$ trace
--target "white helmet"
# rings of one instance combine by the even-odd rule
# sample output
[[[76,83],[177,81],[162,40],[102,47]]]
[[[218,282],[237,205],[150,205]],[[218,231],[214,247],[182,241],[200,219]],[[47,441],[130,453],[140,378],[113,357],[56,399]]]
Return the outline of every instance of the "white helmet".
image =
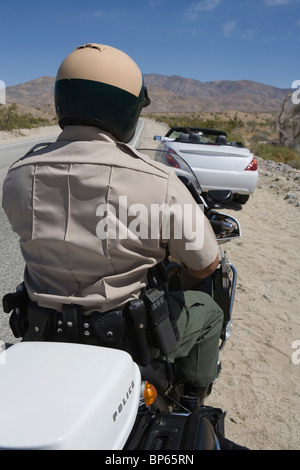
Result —
[[[97,126],[111,133],[119,140],[123,142],[128,142],[132,139],[142,107],[148,106],[150,102],[140,69],[128,55],[117,49],[106,45],[94,44],[86,44],[75,49],[62,63],[57,73],[55,87],[55,103],[59,124],[62,128],[70,124],[80,124]]]

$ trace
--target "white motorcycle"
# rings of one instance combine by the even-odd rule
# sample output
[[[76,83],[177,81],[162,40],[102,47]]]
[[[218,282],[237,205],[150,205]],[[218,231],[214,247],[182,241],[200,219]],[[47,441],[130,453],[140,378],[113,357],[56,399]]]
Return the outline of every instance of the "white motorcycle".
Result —
[[[212,449],[234,449],[239,447],[224,437],[224,412],[217,408],[197,405],[181,396],[180,384],[174,383],[173,365],[167,362],[155,360],[143,366],[137,364],[128,353],[121,350],[84,344],[57,342],[22,341],[11,346],[0,354],[0,449],[54,449],[77,450],[82,449],[174,451]],[[176,156],[177,161],[176,172],[192,193],[197,203],[202,204],[205,212],[213,227],[220,245],[242,235],[237,219],[215,210],[211,207],[217,202],[222,204],[230,200],[230,192],[212,192],[208,194],[209,204],[205,203],[201,196],[201,189],[194,174],[187,164]],[[224,311],[224,323],[220,341],[220,351],[230,335],[233,303],[236,281],[236,271],[222,249],[218,270],[199,287],[214,297]],[[3,299],[3,308],[6,313],[12,312],[11,327],[16,337],[21,338],[25,327],[19,311],[25,296],[22,283],[15,293],[6,295]],[[168,280],[180,271],[180,266],[166,260],[164,267]],[[161,152],[156,154],[157,160],[163,156]]]

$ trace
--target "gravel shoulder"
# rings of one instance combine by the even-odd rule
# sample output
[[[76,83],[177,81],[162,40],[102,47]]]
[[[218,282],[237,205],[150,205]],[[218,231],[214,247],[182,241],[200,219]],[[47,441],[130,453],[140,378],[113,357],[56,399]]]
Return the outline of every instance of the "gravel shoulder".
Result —
[[[300,172],[285,165],[259,159],[259,181],[255,192],[244,206],[232,204],[221,211],[231,214],[240,221],[242,232],[242,237],[223,246],[231,262],[237,269],[237,286],[233,314],[234,323],[231,337],[221,354],[222,372],[206,404],[222,408],[227,414],[225,424],[227,437],[240,444],[256,450],[299,450],[300,434],[300,337],[299,290],[300,261],[298,245],[300,224]],[[147,121],[140,146],[153,144],[153,135],[157,134],[164,135],[166,127],[154,122]]]

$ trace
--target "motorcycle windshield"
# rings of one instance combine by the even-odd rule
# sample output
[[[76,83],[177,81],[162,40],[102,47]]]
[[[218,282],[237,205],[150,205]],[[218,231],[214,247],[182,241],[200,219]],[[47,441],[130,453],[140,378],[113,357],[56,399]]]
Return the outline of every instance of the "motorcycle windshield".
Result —
[[[166,165],[173,168],[178,176],[182,179],[184,178],[188,180],[194,187],[200,196],[202,191],[200,184],[195,174],[192,169],[187,162],[172,149],[165,150],[161,150],[158,148],[154,149],[146,148],[136,148],[140,153],[145,154],[151,158],[151,159]]]

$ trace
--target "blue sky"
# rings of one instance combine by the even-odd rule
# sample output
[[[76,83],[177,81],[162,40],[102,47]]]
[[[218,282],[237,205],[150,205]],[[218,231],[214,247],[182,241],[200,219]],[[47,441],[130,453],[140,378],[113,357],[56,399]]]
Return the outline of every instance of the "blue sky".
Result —
[[[55,76],[62,59],[79,45],[89,42],[97,42],[119,48],[131,56],[141,68],[142,73],[157,73],[165,75],[178,75],[203,81],[248,79],[284,88],[290,88],[293,80],[300,80],[300,0],[148,0],[112,0],[108,1],[56,0],[9,0],[1,3],[0,18],[0,78],[9,86],[44,76]]]

